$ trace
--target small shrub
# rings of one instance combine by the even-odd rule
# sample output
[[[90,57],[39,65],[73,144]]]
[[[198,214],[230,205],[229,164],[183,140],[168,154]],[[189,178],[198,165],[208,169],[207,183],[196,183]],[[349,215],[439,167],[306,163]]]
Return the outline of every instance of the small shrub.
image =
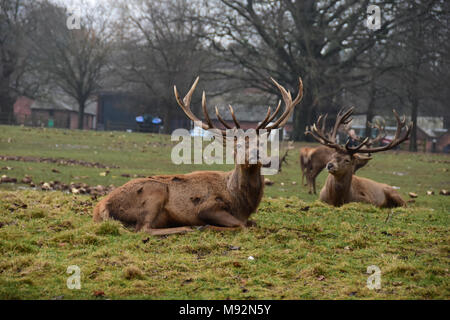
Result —
[[[127,280],[136,279],[141,279],[143,278],[143,274],[141,270],[138,267],[134,266],[129,266],[124,269],[124,276]]]
[[[36,219],[44,218],[46,216],[45,212],[41,209],[33,209],[31,212],[31,218]]]
[[[109,221],[105,221],[100,225],[96,231],[97,236],[98,235],[107,236],[107,235],[116,236],[120,235],[120,232],[118,222]]]

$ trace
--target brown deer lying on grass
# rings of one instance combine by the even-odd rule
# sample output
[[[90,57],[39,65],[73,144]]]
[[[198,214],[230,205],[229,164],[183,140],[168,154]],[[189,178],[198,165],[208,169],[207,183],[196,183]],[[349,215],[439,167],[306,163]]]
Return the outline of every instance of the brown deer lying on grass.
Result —
[[[126,225],[135,227],[137,231],[145,231],[153,235],[164,235],[192,231],[191,226],[210,226],[217,229],[243,228],[252,224],[248,219],[251,214],[255,212],[263,195],[264,182],[261,173],[261,163],[252,164],[249,160],[249,153],[246,149],[245,163],[241,164],[236,163],[234,170],[229,172],[213,171],[194,172],[187,174],[157,176],[141,179],[135,179],[116,189],[98,203],[94,210],[93,219],[99,221],[111,218],[118,220]],[[297,96],[293,101],[290,93],[272,79],[280,91],[286,107],[282,115],[272,124],[267,125],[277,116],[281,103],[272,114],[269,106],[265,119],[255,128],[270,130],[278,129],[284,126],[293,112],[296,105],[301,101],[303,93],[303,84],[299,78],[299,91]],[[188,117],[195,123],[200,123],[203,130],[215,129],[225,137],[227,131],[218,129],[213,125],[207,112],[205,95],[203,91],[202,106],[206,123],[198,119],[191,111],[190,104],[192,96],[198,82],[198,77],[183,100],[179,97],[178,90],[174,87],[175,96],[179,105]],[[230,110],[236,129],[241,127],[235,116],[231,105]],[[232,129],[220,116],[216,108],[217,119],[228,129]]]
[[[337,128],[342,124],[347,124],[351,121],[350,117],[354,109],[352,108],[346,112],[339,112],[331,135],[326,134],[321,123],[323,117],[319,117],[317,121],[307,133],[312,135],[317,141],[326,146],[334,149],[336,149],[326,167],[329,173],[325,184],[320,193],[320,200],[332,205],[337,206],[350,202],[363,202],[372,204],[379,207],[390,207],[405,206],[406,204],[397,191],[388,185],[376,182],[372,180],[355,176],[354,169],[356,160],[355,156],[359,153],[371,154],[388,150],[397,146],[408,138],[411,131],[412,123],[407,127],[405,117],[402,121],[395,111],[393,111],[397,121],[397,129],[393,139],[388,145],[377,147],[366,147],[369,138],[366,138],[355,147],[350,147],[348,141],[344,147],[336,143],[336,138]],[[401,136],[403,127],[406,132]]]
[[[316,194],[316,178],[325,167],[327,163],[331,160],[331,156],[335,153],[334,149],[326,146],[321,146],[317,147],[305,147],[300,149],[300,161],[302,173],[302,185],[303,183],[303,177],[306,177],[307,184],[309,187],[309,194],[313,193]],[[384,128],[378,124],[369,124],[374,128],[378,128],[378,136],[367,141],[363,148],[369,147],[381,141],[385,136]],[[370,161],[370,157],[362,156],[355,154],[354,173],[358,170],[366,165]],[[355,135],[350,133],[349,126],[345,124],[344,130],[352,139],[362,141],[361,137]],[[326,120],[326,116],[322,119],[322,126],[325,126]]]

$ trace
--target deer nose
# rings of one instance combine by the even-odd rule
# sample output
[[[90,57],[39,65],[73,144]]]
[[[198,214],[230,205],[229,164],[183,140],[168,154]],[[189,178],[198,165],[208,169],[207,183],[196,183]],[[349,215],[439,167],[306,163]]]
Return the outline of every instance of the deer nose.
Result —
[[[331,170],[334,166],[331,162],[327,164],[327,170]]]

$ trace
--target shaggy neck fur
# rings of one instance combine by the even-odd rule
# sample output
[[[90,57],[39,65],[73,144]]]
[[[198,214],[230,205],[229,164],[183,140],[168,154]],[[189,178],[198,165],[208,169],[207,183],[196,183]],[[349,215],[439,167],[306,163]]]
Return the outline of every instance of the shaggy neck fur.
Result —
[[[346,173],[340,176],[337,176],[330,174],[329,175],[326,182],[326,189],[328,192],[328,198],[333,206],[339,206],[345,203],[349,202],[349,198],[352,179],[353,175],[352,171],[347,171]]]
[[[231,195],[234,199],[233,204],[234,202],[233,216],[247,218],[254,212],[255,212],[262,198],[264,185],[262,176],[261,175],[261,164],[247,165],[243,164],[241,165],[236,165],[234,170],[230,174],[227,186]]]

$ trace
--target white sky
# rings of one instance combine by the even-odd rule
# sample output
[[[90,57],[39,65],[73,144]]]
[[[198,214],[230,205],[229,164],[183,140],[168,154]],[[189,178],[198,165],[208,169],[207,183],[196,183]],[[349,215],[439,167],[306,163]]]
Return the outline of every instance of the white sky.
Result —
[[[85,5],[94,7],[99,4],[106,3],[109,1],[107,0],[50,0],[55,3],[62,4],[67,7],[78,6],[82,5],[81,6]]]

